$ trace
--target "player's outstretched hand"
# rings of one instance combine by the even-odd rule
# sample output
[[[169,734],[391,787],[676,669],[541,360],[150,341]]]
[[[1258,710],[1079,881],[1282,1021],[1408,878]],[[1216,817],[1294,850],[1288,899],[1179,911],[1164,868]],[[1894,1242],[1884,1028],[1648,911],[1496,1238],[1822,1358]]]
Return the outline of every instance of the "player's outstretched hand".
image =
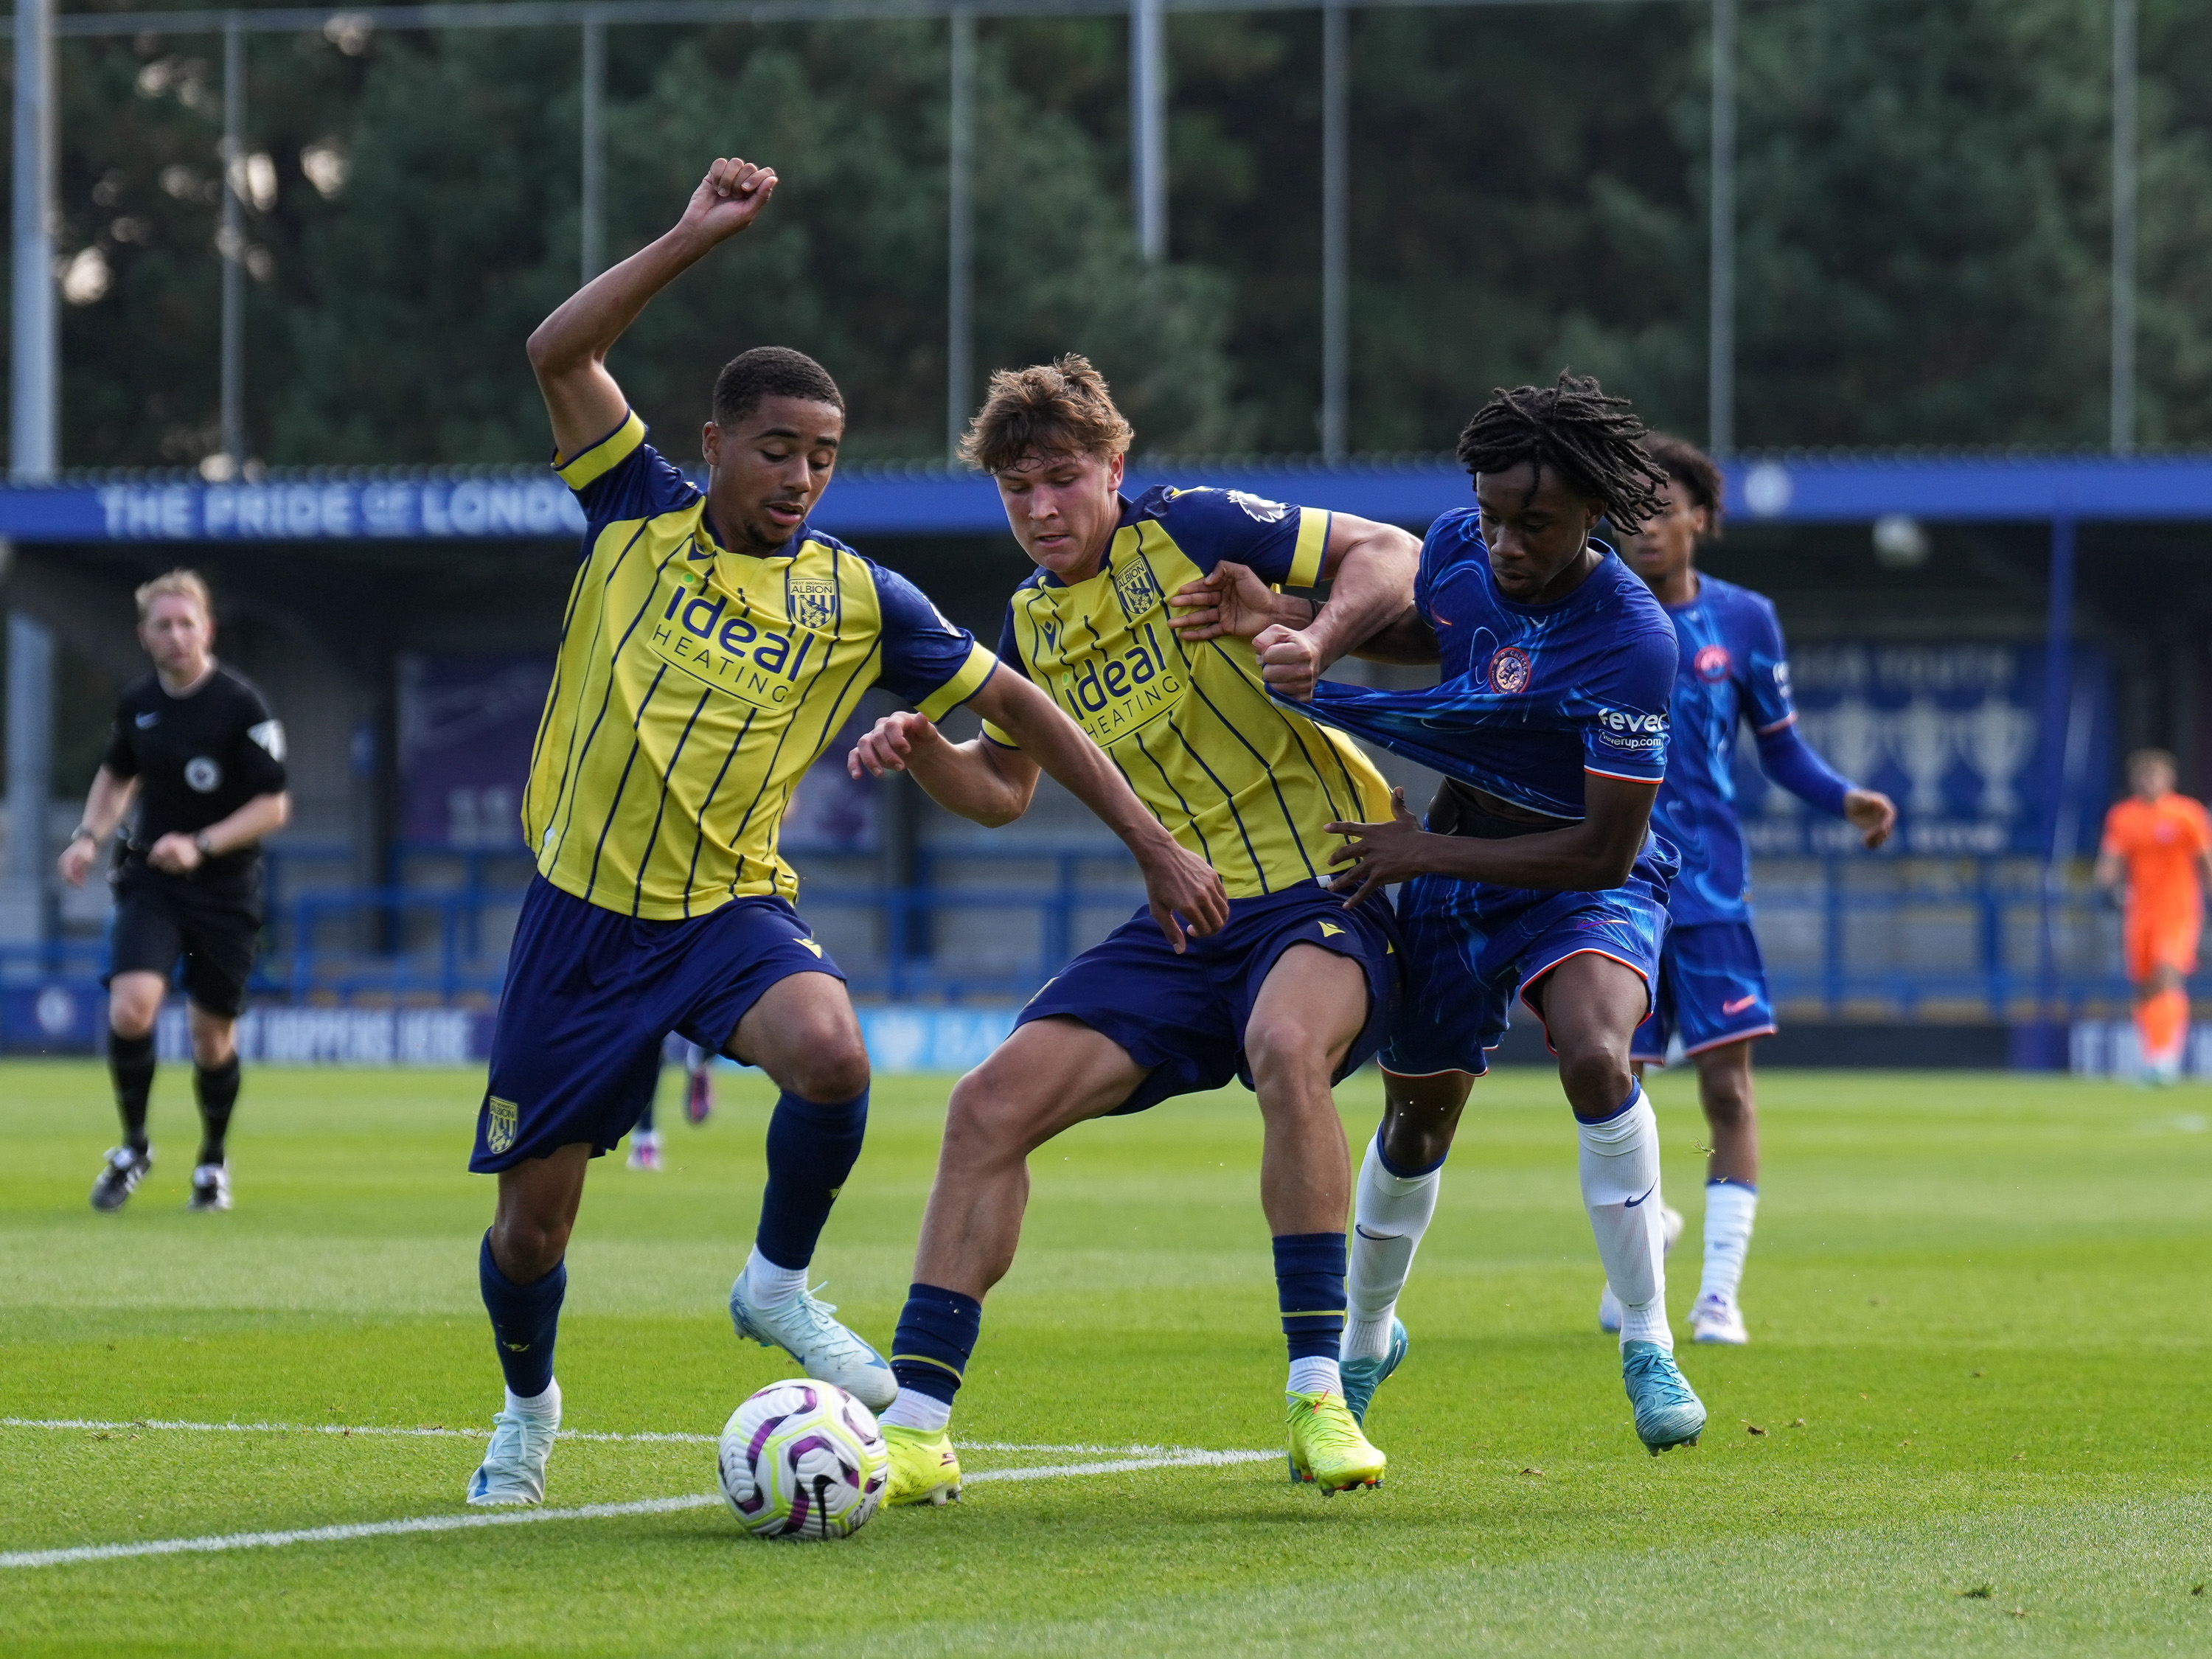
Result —
[[[1337,874],[1330,884],[1333,891],[1349,894],[1344,908],[1353,908],[1378,890],[1425,872],[1429,866],[1422,859],[1420,844],[1428,838],[1420,821],[1407,808],[1403,788],[1392,788],[1392,820],[1383,823],[1332,823],[1324,826],[1327,832],[1345,836],[1347,842],[1330,856],[1330,865],[1349,864],[1353,866]]]
[[[1250,568],[1224,560],[1210,572],[1169,595],[1170,626],[1187,642],[1194,643],[1224,636],[1252,638],[1273,625],[1297,626],[1310,622],[1312,608],[1309,602],[1277,593]]]
[[[1897,809],[1890,798],[1880,792],[1865,789],[1848,790],[1844,801],[1844,816],[1863,835],[1864,847],[1870,850],[1881,848],[1891,838],[1897,819]]]
[[[933,748],[948,750],[951,748],[932,720],[917,712],[900,711],[884,717],[860,739],[848,758],[848,775],[856,780],[870,775],[880,777],[890,772],[907,770],[917,754]]]
[[[679,228],[698,232],[717,243],[749,228],[766,205],[779,179],[773,169],[732,157],[716,159],[694,192],[679,222]]]
[[[1221,877],[1210,865],[1170,838],[1164,837],[1158,849],[1137,855],[1146,888],[1150,911],[1176,953],[1183,953],[1187,936],[1203,937],[1218,931],[1228,921],[1229,904]]]

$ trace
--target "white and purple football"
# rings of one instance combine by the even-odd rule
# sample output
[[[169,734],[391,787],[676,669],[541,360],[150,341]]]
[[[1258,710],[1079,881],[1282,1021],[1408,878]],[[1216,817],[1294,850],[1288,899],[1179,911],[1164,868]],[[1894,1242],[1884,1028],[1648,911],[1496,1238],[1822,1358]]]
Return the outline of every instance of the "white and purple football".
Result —
[[[823,1540],[847,1537],[867,1522],[879,1505],[887,1482],[888,1453],[875,1417],[860,1401],[833,1384],[805,1377],[775,1382],[750,1395],[731,1416],[720,1437],[718,1462],[721,1487],[738,1520],[753,1535],[766,1538]]]

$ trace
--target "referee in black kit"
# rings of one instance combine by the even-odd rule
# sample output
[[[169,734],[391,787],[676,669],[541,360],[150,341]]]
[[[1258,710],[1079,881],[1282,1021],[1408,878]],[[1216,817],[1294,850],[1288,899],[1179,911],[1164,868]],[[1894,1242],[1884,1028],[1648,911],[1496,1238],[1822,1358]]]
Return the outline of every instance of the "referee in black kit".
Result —
[[[109,974],[109,1062],[124,1134],[92,1188],[91,1204],[101,1212],[119,1210],[152,1166],[145,1122],[155,1061],[155,1024],[170,981],[182,958],[202,1137],[189,1206],[195,1211],[226,1211],[232,1205],[224,1141],[240,1082],[234,1036],[263,925],[259,842],[289,819],[284,735],[258,687],[212,656],[216,627],[208,587],[196,573],[179,568],[137,589],[139,638],[155,668],[119,697],[111,742],[88,795],[82,819],[58,862],[64,879],[82,886],[104,839],[137,800],[135,824],[119,842],[111,879],[116,899]]]

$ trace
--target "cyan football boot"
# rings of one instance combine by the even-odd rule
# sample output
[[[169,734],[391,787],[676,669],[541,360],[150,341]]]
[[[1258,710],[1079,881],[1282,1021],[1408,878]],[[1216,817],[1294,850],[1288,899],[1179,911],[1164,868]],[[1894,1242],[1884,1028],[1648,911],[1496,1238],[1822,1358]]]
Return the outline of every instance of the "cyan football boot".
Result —
[[[1409,1349],[1409,1338],[1402,1322],[1394,1316],[1389,1343],[1385,1355],[1380,1358],[1360,1358],[1340,1363],[1340,1370],[1344,1401],[1353,1418],[1363,1429],[1376,1390],[1402,1364]]]
[[[729,1306],[736,1334],[766,1346],[781,1346],[809,1376],[842,1388],[877,1413],[887,1409],[896,1397],[898,1384],[889,1364],[875,1348],[834,1318],[836,1309],[803,1289],[773,1307],[757,1308],[747,1302],[742,1273],[732,1287]]]
[[[466,1501],[475,1506],[528,1505],[543,1502],[547,1464],[561,1419],[558,1409],[542,1414],[502,1410],[495,1415],[494,1431],[483,1462],[469,1483]]]
[[[1624,1385],[1633,1407],[1635,1426],[1639,1438],[1653,1456],[1678,1445],[1696,1445],[1707,1421],[1707,1411],[1681,1373],[1672,1352],[1655,1343],[1635,1340],[1622,1345]]]

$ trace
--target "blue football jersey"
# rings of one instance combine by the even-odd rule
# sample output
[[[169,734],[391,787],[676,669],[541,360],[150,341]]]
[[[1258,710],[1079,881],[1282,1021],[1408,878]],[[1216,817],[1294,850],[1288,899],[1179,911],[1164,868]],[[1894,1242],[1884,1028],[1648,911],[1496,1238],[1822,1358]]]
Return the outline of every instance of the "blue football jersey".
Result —
[[[1689,605],[1667,611],[1677,635],[1679,661],[1673,693],[1674,744],[1663,785],[1654,808],[1654,826],[1679,848],[1683,866],[1670,895],[1670,913],[1678,926],[1748,920],[1748,865],[1738,810],[1734,766],[1740,720],[1748,718],[1758,738],[1765,738],[1796,722],[1786,651],[1774,606],[1765,596],[1699,572],[1700,592]]]
[[[1564,819],[1583,817],[1585,773],[1656,783],[1666,775],[1669,735],[1668,698],[1675,672],[1675,631],[1649,588],[1608,547],[1602,562],[1570,596],[1550,605],[1527,606],[1504,597],[1494,584],[1475,509],[1467,508],[1438,518],[1425,542],[1415,587],[1416,605],[1437,631],[1442,656],[1441,684],[1428,690],[1385,691],[1323,683],[1305,708],[1315,716],[1517,805]]]

